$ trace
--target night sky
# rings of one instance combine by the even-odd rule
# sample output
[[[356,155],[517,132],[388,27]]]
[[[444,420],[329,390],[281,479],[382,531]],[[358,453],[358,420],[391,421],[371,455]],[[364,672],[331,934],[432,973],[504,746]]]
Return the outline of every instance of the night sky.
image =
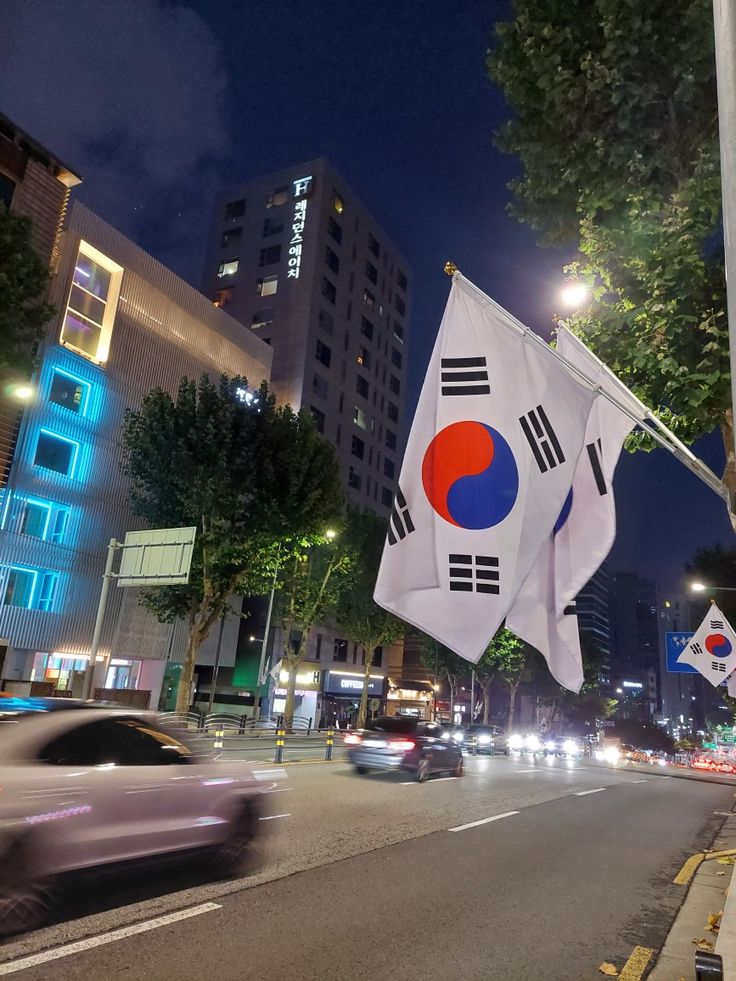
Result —
[[[27,0],[0,6],[0,109],[84,177],[79,199],[197,286],[211,197],[218,190],[304,159],[327,155],[410,261],[414,274],[410,402],[415,401],[449,287],[442,265],[450,257],[474,282],[534,329],[549,334],[567,254],[535,247],[533,234],[505,214],[515,163],[494,149],[490,135],[507,114],[502,97],[486,78],[483,60],[494,22],[508,15],[509,3],[498,0],[466,0],[456,5],[410,0],[402,5],[383,0],[318,3],[253,0],[194,0],[186,5],[160,0]],[[610,560],[611,569],[633,569],[657,579],[666,592],[682,584],[682,565],[699,545],[734,540],[722,501],[662,451],[622,458],[616,480],[620,532]],[[694,448],[715,469],[722,467],[721,439],[713,437]]]

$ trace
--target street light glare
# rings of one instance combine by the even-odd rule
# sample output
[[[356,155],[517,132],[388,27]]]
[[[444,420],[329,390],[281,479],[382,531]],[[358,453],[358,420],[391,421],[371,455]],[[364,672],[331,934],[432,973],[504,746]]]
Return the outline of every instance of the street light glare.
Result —
[[[12,389],[12,395],[16,398],[22,401],[28,401],[34,394],[34,389],[28,385],[19,385]]]
[[[702,592],[706,590],[707,586],[701,582],[691,582],[691,590],[695,592]]]
[[[329,540],[332,541],[336,536],[336,531],[332,529],[327,529],[325,533],[325,537]]]
[[[569,308],[574,309],[578,308],[584,304],[588,300],[590,292],[589,288],[583,283],[570,283],[561,290],[561,300]]]

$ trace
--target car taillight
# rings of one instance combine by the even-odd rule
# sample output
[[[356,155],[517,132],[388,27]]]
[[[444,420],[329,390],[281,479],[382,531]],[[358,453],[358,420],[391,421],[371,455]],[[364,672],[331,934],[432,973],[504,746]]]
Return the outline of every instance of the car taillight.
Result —
[[[411,750],[415,747],[415,742],[411,740],[389,740],[389,747],[398,752],[407,752]]]
[[[347,745],[355,745],[360,744],[362,740],[361,736],[355,733],[349,733],[344,736],[344,743]]]

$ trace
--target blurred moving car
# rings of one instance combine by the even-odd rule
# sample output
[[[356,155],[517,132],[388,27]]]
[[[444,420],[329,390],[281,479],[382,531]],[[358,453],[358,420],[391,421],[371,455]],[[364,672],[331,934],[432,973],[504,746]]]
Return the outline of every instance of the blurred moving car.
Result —
[[[559,737],[550,739],[544,741],[544,752],[545,756],[553,756],[561,758],[579,758],[583,752],[581,743],[576,739],[569,737]]]
[[[466,737],[466,730],[460,725],[452,723],[443,723],[442,725],[443,731],[443,738],[452,740],[457,743],[462,745],[465,741]]]
[[[510,752],[523,753],[534,755],[544,752],[543,744],[538,735],[532,733],[523,735],[518,733],[508,736],[508,747]]]
[[[152,713],[75,703],[65,699],[14,699],[0,704],[0,935],[34,928],[44,921],[52,902],[54,878],[61,873],[96,868],[157,856],[202,852],[212,872],[226,877],[242,871],[251,858],[259,824],[260,787],[248,766],[196,757],[177,734],[158,725]]]
[[[487,725],[479,723],[473,723],[468,727],[466,741],[466,745],[468,749],[478,754],[487,753],[491,755],[502,754],[508,755],[509,751],[508,739],[506,733],[497,725]]]
[[[444,728],[440,724],[407,717],[387,716],[370,721],[365,729],[349,733],[344,738],[349,758],[358,774],[364,774],[373,769],[384,770],[408,770],[414,773],[419,782],[425,782],[432,773],[443,772],[459,777],[463,774],[462,746],[451,738],[444,738]]]

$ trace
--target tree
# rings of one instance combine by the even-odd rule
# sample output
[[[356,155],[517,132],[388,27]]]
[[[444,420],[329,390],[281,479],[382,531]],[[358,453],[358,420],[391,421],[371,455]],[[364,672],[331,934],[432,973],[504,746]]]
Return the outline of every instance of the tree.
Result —
[[[499,672],[509,689],[510,698],[506,730],[510,733],[514,721],[517,691],[524,677],[528,667],[530,652],[529,646],[517,641],[517,646],[509,649]]]
[[[523,173],[512,185],[515,215],[539,232],[544,245],[577,245],[580,257],[567,271],[593,286],[593,304],[570,321],[597,353],[682,438],[689,441],[719,425],[728,457],[723,480],[736,490],[728,355],[722,237],[719,223],[720,187],[711,0],[653,0],[645,5],[614,0],[515,0],[516,19],[497,26],[498,43],[488,57],[489,74],[501,87],[514,116],[496,136],[502,149],[519,157]],[[629,448],[652,448],[653,442],[642,434],[629,441]]]
[[[492,639],[483,655],[475,666],[475,673],[484,695],[483,712],[483,723],[487,725],[490,721],[491,688],[495,679],[500,676],[509,684],[509,678],[515,679],[518,673],[520,682],[521,678],[519,671],[519,654],[522,644],[515,635],[505,628],[501,628]],[[514,697],[517,688],[519,681],[514,689]]]
[[[366,719],[369,682],[376,649],[394,643],[404,630],[403,622],[376,604],[373,598],[373,594],[386,536],[386,521],[371,511],[348,508],[345,538],[352,555],[351,586],[342,592],[338,603],[336,617],[338,622],[348,638],[362,647],[364,654],[364,679],[358,711],[357,728],[363,728]]]
[[[285,722],[289,727],[293,724],[297,670],[306,656],[309,638],[313,627],[322,620],[335,605],[341,593],[347,586],[352,563],[352,554],[344,547],[339,547],[326,536],[320,543],[307,550],[296,551],[283,568],[281,578],[281,619],[283,642],[283,659],[288,669],[287,692],[284,711]]]
[[[130,497],[133,511],[153,527],[194,526],[198,528],[189,583],[184,586],[161,587],[143,592],[143,601],[162,623],[184,618],[189,632],[177,700],[177,711],[187,711],[197,653],[213,625],[226,610],[227,598],[233,593],[260,595],[269,590],[277,567],[303,552],[305,545],[319,540],[328,524],[339,517],[343,500],[337,459],[333,448],[321,438],[306,413],[294,414],[289,406],[276,407],[275,397],[263,385],[257,398],[247,403],[237,396],[246,384],[244,379],[223,376],[217,386],[205,376],[198,382],[182,379],[175,399],[159,388],[148,393],[139,410],[126,413],[122,437],[125,452],[123,470],[131,480]]]
[[[699,549],[685,568],[689,577],[694,580],[700,580],[707,585],[732,587],[736,585],[736,548],[726,548],[720,544]],[[736,618],[736,594],[729,591],[716,591],[701,594],[702,604],[697,604],[700,608],[698,617],[704,617],[712,595],[722,611],[732,623]],[[692,598],[695,607],[695,594]]]
[[[421,657],[426,667],[447,680],[449,688],[449,697],[451,708],[455,703],[455,694],[463,678],[469,674],[472,666],[468,661],[456,654],[448,648],[432,638],[425,636],[425,640],[421,650]]]
[[[48,269],[29,243],[31,224],[28,218],[11,213],[0,203],[0,381],[5,384],[28,377],[34,365],[35,350],[43,336],[48,322],[54,314],[54,307],[45,302],[49,274]]]
[[[614,732],[624,743],[632,745],[637,748],[659,752],[672,753],[675,749],[675,743],[672,737],[660,726],[650,723],[643,723],[636,720],[617,720]]]

